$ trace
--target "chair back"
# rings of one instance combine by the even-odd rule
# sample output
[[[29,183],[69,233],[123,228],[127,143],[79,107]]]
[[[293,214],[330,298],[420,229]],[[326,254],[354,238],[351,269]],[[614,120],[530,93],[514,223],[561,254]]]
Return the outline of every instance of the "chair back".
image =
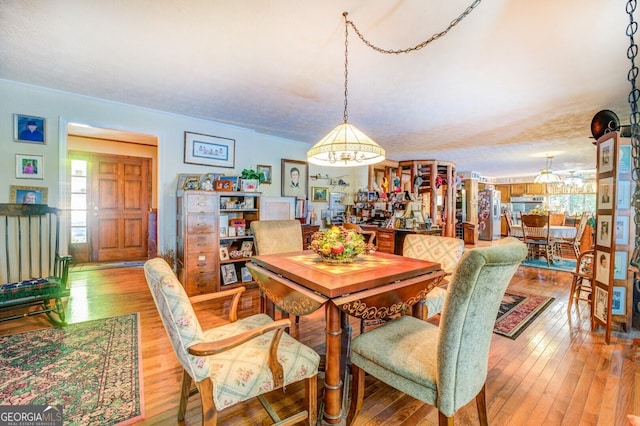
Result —
[[[182,285],[167,262],[161,258],[155,258],[147,261],[144,266],[144,273],[153,298],[172,346],[180,363],[188,374],[198,382],[209,377],[209,362],[207,357],[196,357],[189,354],[188,348],[194,344],[204,342],[203,332],[189,299]]]
[[[284,253],[303,250],[303,243],[302,230],[300,222],[296,220],[271,220],[267,221],[251,221],[250,228],[253,234],[255,249],[257,255]]]
[[[489,351],[494,325],[501,301],[508,285],[520,263],[527,255],[527,246],[514,237],[507,237],[498,244],[490,247],[483,247],[465,251],[451,279],[440,320],[437,359],[437,374],[439,410],[444,413],[455,413],[459,408],[477,395],[484,385],[487,374]]]
[[[403,256],[418,259],[441,263],[441,269],[451,274],[456,267],[461,257],[464,250],[464,242],[462,239],[420,234],[407,234],[404,240],[403,249]]]
[[[513,225],[512,221],[511,212],[507,211],[506,210],[503,214],[505,220],[507,228],[507,235],[510,236],[514,236],[513,233]]]
[[[587,214],[583,213],[576,231],[576,235],[574,241],[578,243],[581,242],[583,236],[585,231],[588,220],[589,219]]]
[[[521,214],[521,221],[523,232],[524,242],[532,242],[549,241],[549,214],[545,215],[527,214]]]
[[[566,217],[566,213],[550,213],[549,216],[549,221],[550,225],[555,226],[564,226],[565,224]]]
[[[369,244],[373,244],[376,237],[376,232],[372,230],[370,231],[364,230],[360,225],[351,223],[344,223],[343,226],[346,229],[352,230],[358,233],[369,240],[365,241]]]

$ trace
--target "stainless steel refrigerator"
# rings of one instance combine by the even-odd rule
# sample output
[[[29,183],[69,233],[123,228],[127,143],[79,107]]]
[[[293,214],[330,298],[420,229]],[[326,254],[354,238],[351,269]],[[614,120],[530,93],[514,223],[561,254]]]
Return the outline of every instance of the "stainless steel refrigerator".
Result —
[[[500,197],[500,191],[489,189],[485,190],[479,191],[478,198],[478,239],[483,240],[490,240],[499,239],[501,235],[501,220]]]

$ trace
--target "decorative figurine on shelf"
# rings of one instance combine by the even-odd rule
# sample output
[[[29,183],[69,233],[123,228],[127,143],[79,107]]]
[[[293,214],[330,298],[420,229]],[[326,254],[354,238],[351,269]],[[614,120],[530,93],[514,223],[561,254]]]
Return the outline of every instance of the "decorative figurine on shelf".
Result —
[[[389,192],[389,183],[387,178],[386,176],[382,178],[381,189],[382,187],[382,192],[385,193]]]

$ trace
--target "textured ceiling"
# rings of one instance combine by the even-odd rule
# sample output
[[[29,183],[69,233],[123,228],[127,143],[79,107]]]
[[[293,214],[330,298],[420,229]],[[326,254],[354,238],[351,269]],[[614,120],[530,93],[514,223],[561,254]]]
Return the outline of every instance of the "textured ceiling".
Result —
[[[410,47],[441,31],[468,6],[473,0],[325,0],[321,1],[273,0],[232,1],[216,0],[0,0],[0,78],[227,123],[311,145],[342,121],[344,94],[344,12],[374,44],[391,49]],[[624,0],[483,0],[471,14],[445,36],[421,50],[405,55],[384,55],[370,49],[349,32],[349,121],[383,145],[392,160],[435,158],[454,161],[460,171],[476,171],[494,177],[533,175],[545,165],[545,156],[554,156],[554,170],[582,170],[595,168],[595,154],[589,126],[595,113],[605,108],[615,111],[624,125],[629,122],[629,93],[626,25],[629,21]]]

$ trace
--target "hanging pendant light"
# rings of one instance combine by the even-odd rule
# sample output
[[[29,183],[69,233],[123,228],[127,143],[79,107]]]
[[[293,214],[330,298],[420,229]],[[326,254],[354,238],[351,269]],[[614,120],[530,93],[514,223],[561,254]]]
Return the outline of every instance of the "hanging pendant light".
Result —
[[[534,183],[542,183],[547,184],[560,183],[561,181],[558,175],[554,174],[551,167],[552,163],[552,157],[547,157],[546,168],[543,168],[538,175],[534,178]]]
[[[331,132],[313,146],[307,153],[309,163],[320,165],[338,167],[348,167],[374,164],[384,160],[386,154],[384,149],[374,141],[354,126],[348,122],[348,31],[347,12],[343,12],[345,27],[345,54],[344,73],[345,77],[344,90],[344,106],[343,123],[334,128]]]

